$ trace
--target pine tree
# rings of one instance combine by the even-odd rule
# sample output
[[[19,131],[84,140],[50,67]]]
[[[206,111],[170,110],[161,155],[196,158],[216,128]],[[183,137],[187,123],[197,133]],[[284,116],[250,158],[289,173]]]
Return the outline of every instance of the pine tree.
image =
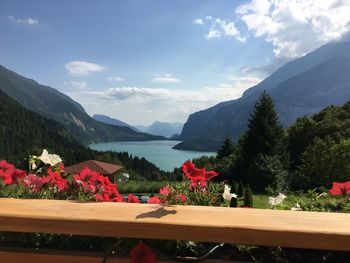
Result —
[[[249,185],[248,184],[245,190],[244,199],[244,206],[249,207],[253,207],[253,198],[252,191]]]
[[[242,181],[240,180],[237,191],[237,196],[239,197],[243,197],[244,195],[244,186]]]
[[[282,164],[286,166],[288,158],[286,148],[284,144],[285,133],[281,125],[278,120],[278,116],[274,108],[274,104],[272,98],[264,91],[260,96],[248,121],[248,128],[246,132],[242,137],[239,143],[240,154],[236,164],[236,172],[239,178],[252,186],[255,190],[264,191],[265,187],[270,184],[273,179],[262,176],[259,170],[260,159],[264,156],[278,156]]]
[[[222,159],[231,155],[234,151],[234,145],[231,138],[227,136],[223,142],[222,146],[218,149],[217,153],[217,157],[218,159]]]

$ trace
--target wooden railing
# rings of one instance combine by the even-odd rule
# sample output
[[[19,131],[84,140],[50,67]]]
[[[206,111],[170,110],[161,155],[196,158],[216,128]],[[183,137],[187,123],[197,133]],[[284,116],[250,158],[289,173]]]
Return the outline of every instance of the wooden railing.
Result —
[[[0,199],[0,231],[24,232],[33,233],[53,233],[95,236],[182,240],[200,241],[236,244],[278,246],[298,248],[323,249],[350,251],[350,214],[335,213],[284,211],[263,209],[186,206],[170,206],[116,203],[81,203],[72,201],[44,200]],[[36,253],[1,249],[0,254],[0,262],[80,262],[77,258],[81,259],[88,263],[101,262],[100,255],[91,254],[81,255],[72,255],[49,252]],[[111,259],[107,262],[129,262],[124,259]],[[88,258],[86,260],[78,257]]]

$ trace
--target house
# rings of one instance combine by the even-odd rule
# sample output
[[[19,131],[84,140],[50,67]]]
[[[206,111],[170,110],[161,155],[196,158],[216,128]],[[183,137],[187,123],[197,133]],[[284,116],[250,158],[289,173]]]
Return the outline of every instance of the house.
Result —
[[[83,168],[88,167],[89,169],[99,173],[100,174],[107,176],[111,179],[114,180],[114,176],[116,175],[118,171],[119,171],[124,167],[117,165],[113,164],[94,160],[89,160],[82,162],[66,167],[65,168],[65,172],[68,174],[75,174],[80,173]]]

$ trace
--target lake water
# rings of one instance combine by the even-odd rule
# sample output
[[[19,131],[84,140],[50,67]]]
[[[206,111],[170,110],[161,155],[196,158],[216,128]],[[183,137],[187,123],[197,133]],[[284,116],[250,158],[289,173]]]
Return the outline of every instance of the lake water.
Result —
[[[92,144],[88,147],[95,150],[106,151],[110,150],[120,152],[126,151],[134,156],[143,157],[156,165],[161,169],[165,171],[173,171],[174,167],[179,167],[187,160],[199,157],[203,155],[211,156],[217,154],[213,152],[206,152],[186,151],[173,149],[171,148],[180,142],[178,141],[144,141],[142,142],[113,142]]]

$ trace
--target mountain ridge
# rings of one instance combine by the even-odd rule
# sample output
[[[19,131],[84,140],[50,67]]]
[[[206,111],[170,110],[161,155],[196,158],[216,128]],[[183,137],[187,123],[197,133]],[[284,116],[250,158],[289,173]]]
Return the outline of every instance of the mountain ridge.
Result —
[[[64,126],[72,135],[76,139],[85,144],[107,141],[130,140],[140,141],[145,140],[160,140],[164,137],[137,132],[127,127],[119,127],[98,122],[87,114],[83,107],[78,103],[66,95],[51,87],[40,84],[33,80],[20,75],[0,65],[0,89],[27,109],[31,110],[47,118],[55,120]]]
[[[237,140],[240,135],[245,131],[248,119],[256,99],[263,90],[267,91],[275,101],[276,109],[284,126],[288,125],[298,117],[315,113],[322,108],[331,104],[339,105],[346,102],[350,97],[350,80],[347,78],[350,58],[350,42],[339,42],[328,44],[298,59],[289,62],[283,66],[257,85],[247,90],[241,98],[220,103],[210,108],[191,114],[184,126],[180,139],[184,141],[180,149],[192,150],[186,145],[190,145],[190,141],[207,139],[218,146],[225,136],[230,136]],[[321,85],[323,90],[323,95],[318,94],[313,91],[317,85]],[[337,89],[336,93],[343,94],[340,96],[326,91],[327,87],[331,89]],[[339,76],[345,86],[341,87],[341,83],[339,83]],[[312,79],[307,77],[305,74],[312,74]],[[295,105],[298,101],[300,107],[295,107]],[[288,96],[283,95],[287,90]],[[293,93],[294,88],[299,91]],[[302,99],[309,96],[309,100]],[[338,75],[336,71],[341,71]],[[325,83],[329,86],[324,87]]]

